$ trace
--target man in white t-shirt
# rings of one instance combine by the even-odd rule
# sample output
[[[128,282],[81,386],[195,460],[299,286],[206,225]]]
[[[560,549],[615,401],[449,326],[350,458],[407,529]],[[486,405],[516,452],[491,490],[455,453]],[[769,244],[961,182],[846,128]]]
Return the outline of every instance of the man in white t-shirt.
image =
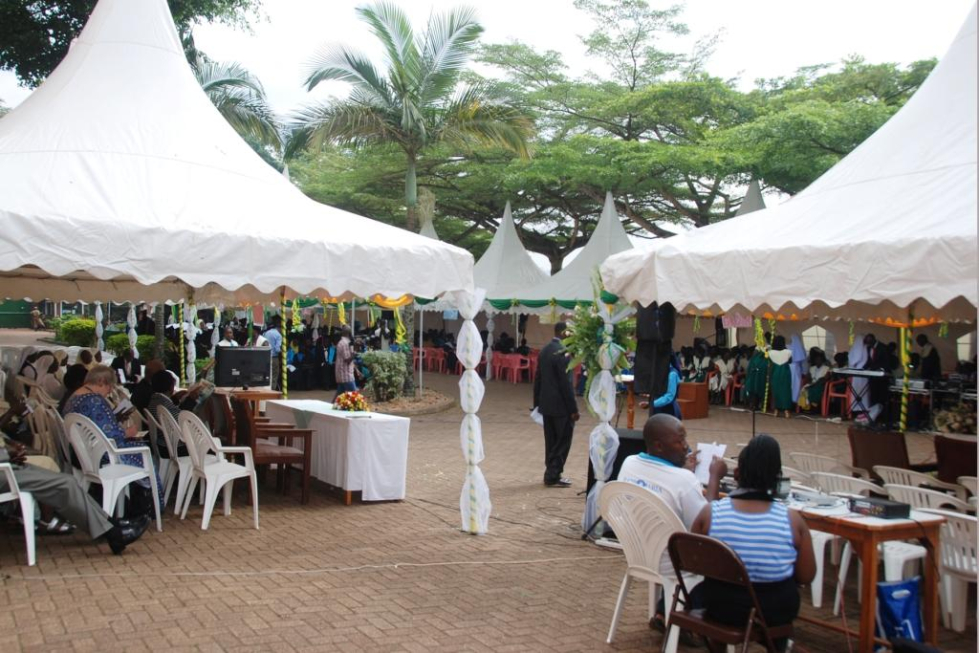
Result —
[[[688,530],[705,504],[718,498],[720,479],[728,472],[724,461],[716,457],[710,466],[710,478],[705,495],[692,470],[696,464],[696,454],[690,454],[683,422],[669,414],[655,414],[648,419],[643,430],[646,452],[625,458],[616,480],[629,482],[649,489],[661,497],[677,515]],[[665,555],[662,571],[672,573],[672,566]]]

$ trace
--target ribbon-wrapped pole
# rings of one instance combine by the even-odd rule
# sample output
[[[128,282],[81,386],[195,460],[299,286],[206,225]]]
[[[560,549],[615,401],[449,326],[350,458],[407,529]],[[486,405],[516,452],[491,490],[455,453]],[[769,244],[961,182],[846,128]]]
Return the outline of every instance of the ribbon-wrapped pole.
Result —
[[[186,372],[185,374],[188,386],[193,385],[196,381],[196,344],[195,346],[196,337],[199,331],[197,327],[197,312],[196,305],[192,303],[187,307],[186,318],[186,329],[185,333],[186,341]]]
[[[456,351],[458,359],[465,370],[459,381],[460,402],[464,415],[460,431],[461,444],[466,464],[466,474],[460,498],[462,529],[472,534],[483,534],[487,532],[491,505],[488,486],[479,465],[484,456],[480,419],[477,414],[485,391],[484,383],[476,371],[482,356],[482,339],[473,321],[484,300],[485,290],[478,288],[474,294],[459,292],[453,294],[453,301],[464,321],[458,336]]]
[[[486,326],[487,334],[486,357],[486,366],[484,371],[485,379],[490,381],[493,377],[492,371],[493,369],[493,364],[492,363],[494,355],[493,349],[495,322],[492,314],[488,312]]]
[[[279,359],[278,363],[280,367],[280,386],[283,398],[288,398],[288,380],[287,357],[287,337],[286,339],[287,327],[285,309],[286,298],[284,285],[280,294],[280,346]]]
[[[602,343],[599,347],[598,360],[601,370],[591,384],[588,395],[589,406],[599,422],[589,435],[589,455],[597,481],[588,492],[582,523],[582,529],[600,536],[603,528],[600,523],[596,530],[592,528],[599,518],[598,496],[611,474],[619,445],[618,435],[610,423],[615,414],[616,406],[616,384],[612,373],[625,350],[613,340],[614,325],[632,315],[636,310],[630,306],[612,314],[612,306],[596,301],[596,309],[603,320]]]
[[[901,360],[903,372],[902,391],[900,411],[899,429],[902,433],[906,432],[907,426],[910,386],[910,365],[912,325],[914,320],[913,313],[909,312],[908,325],[900,329],[900,334]]]
[[[215,305],[214,310],[214,317],[210,342],[209,355],[212,360],[215,358],[217,345],[221,337],[220,333],[221,329],[220,319],[221,321],[221,309]]]
[[[178,348],[179,350],[178,365],[181,387],[186,387],[185,365],[183,364],[185,353],[185,322],[184,317],[185,313],[183,304],[173,305],[173,309],[177,314],[176,322],[178,326]]]
[[[95,319],[96,323],[95,328],[95,332],[97,341],[96,343],[97,351],[102,351],[104,348],[103,334],[104,330],[102,322],[104,317],[101,305],[101,302],[96,302],[95,315]]]
[[[127,327],[128,339],[134,359],[138,359],[140,355],[136,346],[137,341],[136,326],[137,322],[135,306],[130,302],[129,310],[127,316]]]

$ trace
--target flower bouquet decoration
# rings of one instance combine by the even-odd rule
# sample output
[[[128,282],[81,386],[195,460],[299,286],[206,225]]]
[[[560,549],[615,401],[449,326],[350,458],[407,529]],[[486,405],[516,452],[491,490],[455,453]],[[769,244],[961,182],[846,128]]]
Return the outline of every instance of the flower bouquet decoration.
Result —
[[[339,395],[335,400],[333,404],[334,409],[343,411],[356,412],[367,412],[370,410],[366,399],[359,391],[349,391]]]

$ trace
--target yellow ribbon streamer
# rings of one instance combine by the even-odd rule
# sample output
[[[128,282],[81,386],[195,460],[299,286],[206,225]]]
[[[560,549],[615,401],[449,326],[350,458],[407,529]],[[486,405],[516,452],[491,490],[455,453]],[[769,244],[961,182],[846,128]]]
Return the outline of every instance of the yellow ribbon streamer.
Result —
[[[396,325],[395,332],[395,340],[400,345],[404,345],[406,340],[407,331],[402,321],[400,308],[395,308],[394,313]]]

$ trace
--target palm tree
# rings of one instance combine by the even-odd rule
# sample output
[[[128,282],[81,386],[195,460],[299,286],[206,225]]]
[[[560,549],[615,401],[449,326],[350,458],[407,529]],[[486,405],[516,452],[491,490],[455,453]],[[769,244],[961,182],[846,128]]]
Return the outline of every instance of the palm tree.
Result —
[[[279,152],[282,146],[280,126],[274,112],[268,104],[261,83],[239,63],[217,63],[199,55],[192,66],[195,75],[202,88],[220,113],[242,137]]]
[[[311,61],[311,72],[305,83],[309,91],[327,79],[348,82],[352,87],[349,98],[302,108],[295,118],[286,149],[287,157],[307,148],[319,148],[328,143],[356,147],[391,143],[403,150],[406,159],[405,200],[408,211],[408,229],[416,230],[417,181],[415,165],[425,148],[440,141],[459,146],[488,145],[500,146],[527,157],[528,141],[534,128],[530,117],[499,100],[488,85],[460,85],[459,78],[483,30],[472,9],[461,8],[430,18],[424,32],[416,35],[405,13],[392,3],[380,2],[356,10],[385,48],[387,69],[383,74],[362,54],[343,46],[328,46]]]

